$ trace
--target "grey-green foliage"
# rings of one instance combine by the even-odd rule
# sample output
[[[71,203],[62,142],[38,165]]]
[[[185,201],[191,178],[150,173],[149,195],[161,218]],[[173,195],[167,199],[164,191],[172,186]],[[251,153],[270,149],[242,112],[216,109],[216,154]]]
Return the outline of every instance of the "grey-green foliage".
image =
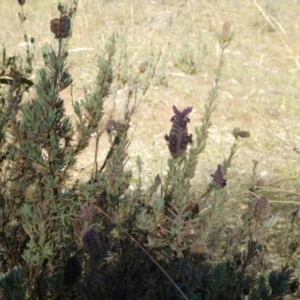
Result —
[[[227,158],[219,165],[205,191],[192,188],[200,155],[205,150],[212,114],[216,108],[220,76],[225,50],[229,43],[220,44],[222,50],[213,87],[210,92],[200,127],[196,128],[194,142],[184,156],[169,158],[167,174],[162,177],[158,174],[149,188],[144,187],[142,159],[137,157],[137,175],[125,167],[129,158],[130,142],[128,135],[131,119],[139,103],[137,89],[146,92],[155,73],[155,66],[150,64],[150,69],[145,71],[134,79],[126,99],[123,118],[115,120],[112,115],[107,125],[103,127],[104,101],[109,101],[111,88],[115,80],[122,80],[127,83],[127,73],[121,78],[114,77],[116,53],[116,37],[112,36],[107,42],[103,53],[98,60],[98,73],[95,80],[95,87],[85,89],[85,100],[72,102],[76,117],[74,123],[66,115],[64,101],[59,93],[73,83],[67,63],[69,38],[58,38],[54,46],[46,45],[43,49],[44,66],[37,73],[33,100],[24,101],[23,83],[13,78],[9,88],[1,96],[2,111],[0,115],[1,178],[0,193],[0,284],[2,295],[7,299],[181,299],[240,299],[248,295],[252,299],[269,299],[287,294],[294,273],[287,266],[280,271],[265,270],[267,275],[256,277],[259,252],[262,248],[261,242],[254,241],[245,234],[241,244],[247,250],[239,251],[239,259],[233,261],[221,246],[223,232],[226,183],[226,176],[243,134],[238,130],[233,131],[234,141]],[[68,183],[78,155],[88,146],[92,133],[96,140],[93,174],[87,182]],[[109,148],[102,164],[98,166],[98,152],[105,129],[108,135]],[[127,60],[127,53],[121,53],[120,64]],[[59,5],[61,15],[68,15],[67,10]]]
[[[290,293],[291,291],[291,284],[293,277],[293,270],[286,266],[279,270],[272,271],[267,274],[261,274],[258,279],[255,287],[250,295],[249,300],[262,300],[277,299]]]
[[[4,273],[0,274],[0,287],[3,292],[2,293],[6,300],[24,300],[26,297],[26,290],[24,287],[25,283],[26,273],[22,268],[18,267],[13,267],[10,271],[5,274]]]
[[[66,193],[66,186],[71,170],[75,163],[77,154],[87,146],[91,135],[97,128],[97,124],[102,116],[102,108],[97,97],[86,99],[83,105],[77,104],[76,108],[79,115],[79,120],[75,129],[72,124],[70,118],[66,116],[64,101],[59,94],[73,82],[67,64],[68,50],[68,39],[59,38],[56,51],[50,44],[43,47],[44,67],[37,71],[34,98],[21,104],[25,89],[21,87],[23,83],[14,72],[10,91],[2,93],[2,105],[6,114],[2,114],[1,131],[9,134],[2,136],[1,150],[3,154],[1,180],[6,185],[1,185],[1,246],[0,253],[2,264],[1,272],[13,271],[2,276],[5,283],[14,273],[12,268],[17,265],[23,265],[27,277],[22,286],[21,296],[26,289],[26,295],[33,298],[41,292],[42,287],[47,287],[47,278],[51,277],[58,278],[62,273],[64,261],[73,250],[77,248],[71,221],[77,215],[80,205],[74,193]],[[107,76],[101,79],[104,87],[107,91],[111,83]],[[86,110],[85,119],[80,118],[81,110]],[[61,269],[56,276],[53,272],[54,268]],[[106,96],[98,92],[100,99]],[[67,249],[63,254],[61,249]],[[14,293],[18,292],[17,288]]]
[[[186,34],[185,32],[185,37],[183,38],[180,51],[176,60],[176,65],[177,65],[179,69],[188,74],[195,74],[199,73],[201,67],[201,62],[203,59],[204,54],[204,50],[199,42],[199,38],[192,36],[188,31]],[[194,41],[197,40],[197,42]]]

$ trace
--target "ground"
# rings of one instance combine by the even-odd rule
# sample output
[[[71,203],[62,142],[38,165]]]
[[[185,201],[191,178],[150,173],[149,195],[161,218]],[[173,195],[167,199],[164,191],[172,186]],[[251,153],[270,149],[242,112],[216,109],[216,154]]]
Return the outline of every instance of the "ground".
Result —
[[[300,83],[299,79],[300,63],[299,49],[300,33],[299,23],[300,0],[187,0],[183,1],[169,0],[154,1],[144,0],[79,0],[77,13],[70,42],[68,62],[74,81],[73,87],[62,92],[67,114],[75,121],[72,105],[72,96],[74,101],[84,98],[84,87],[94,86],[97,70],[97,56],[102,55],[105,42],[114,32],[118,41],[118,60],[121,64],[116,75],[126,72],[127,77],[139,75],[139,66],[145,61],[155,62],[159,56],[155,75],[146,94],[138,94],[140,105],[132,120],[129,133],[131,140],[127,168],[133,169],[133,177],[137,178],[136,157],[140,155],[143,162],[143,181],[146,186],[159,174],[163,177],[167,171],[170,154],[164,136],[171,130],[172,105],[182,109],[192,106],[193,110],[190,115],[189,133],[194,133],[195,126],[200,126],[204,108],[215,80],[215,72],[220,56],[219,38],[224,22],[230,22],[233,35],[231,43],[225,51],[225,60],[219,84],[219,94],[206,149],[200,156],[193,188],[201,194],[205,191],[213,173],[228,155],[234,140],[232,132],[235,127],[251,132],[250,138],[242,139],[236,156],[226,176],[227,184],[224,194],[227,201],[220,219],[221,228],[244,246],[243,236],[238,236],[244,224],[243,217],[255,199],[249,190],[252,181],[260,186],[256,193],[267,197],[271,206],[270,227],[276,230],[267,232],[271,237],[265,244],[268,249],[275,246],[276,250],[270,260],[276,261],[276,268],[289,259],[299,265],[296,275],[300,275],[299,260],[292,255],[299,254],[299,230],[294,228],[299,203],[299,167],[300,137],[299,110]],[[17,0],[0,1],[0,15],[1,21],[0,40],[6,47],[8,55],[25,55],[24,33],[35,39],[35,71],[43,66],[42,48],[45,43],[51,43],[56,50],[57,42],[50,30],[50,20],[59,17],[57,9],[58,0],[28,0],[23,8],[27,21],[21,24],[18,15],[22,9]],[[93,169],[95,141],[93,137],[90,145],[79,157],[70,179],[88,180]],[[116,105],[115,120],[122,116],[128,85],[115,81],[105,105],[104,127],[114,100]],[[107,136],[103,133],[97,162],[101,165],[109,148]],[[297,251],[292,253],[287,245],[291,245],[294,238]],[[254,161],[258,161],[256,177],[252,178]],[[35,97],[32,90],[29,97]]]
[[[232,131],[235,126],[251,132],[251,138],[243,140],[233,165],[228,174],[228,185],[234,187],[239,182],[247,184],[250,180],[254,160],[259,161],[258,172],[267,189],[275,179],[279,188],[290,188],[292,192],[297,192],[299,172],[299,155],[294,149],[300,141],[299,106],[299,21],[300,1],[274,0],[219,1],[215,0],[160,1],[130,0],[108,1],[79,0],[78,11],[75,21],[70,47],[69,63],[71,72],[74,78],[73,97],[77,99],[84,97],[83,87],[93,84],[96,71],[96,59],[103,49],[104,42],[112,33],[116,33],[122,38],[126,39],[128,61],[134,74],[143,60],[149,60],[152,52],[156,55],[161,51],[160,67],[151,85],[131,123],[131,131],[130,160],[127,167],[134,167],[136,155],[140,155],[144,163],[144,172],[154,177],[157,173],[165,174],[169,152],[163,136],[171,129],[172,104],[182,109],[188,106],[194,106],[188,131],[193,132],[193,128],[201,123],[201,117],[208,94],[214,82],[214,70],[218,63],[220,52],[218,38],[224,21],[230,22],[234,36],[225,54],[225,65],[222,71],[219,95],[206,151],[201,155],[197,174],[199,181],[205,183],[210,180],[210,175],[228,154],[233,141]],[[21,10],[18,1],[1,1],[0,6],[1,27],[0,41],[6,45],[8,54],[19,54],[25,51],[22,43],[24,32],[35,38],[37,61],[35,65],[36,69],[42,66],[41,47],[46,43],[56,44],[49,27],[50,20],[58,16],[57,7],[58,1],[38,1],[30,0],[24,7],[24,12],[28,19],[21,25],[17,15]],[[94,142],[79,158],[74,175],[89,176],[94,156]],[[126,87],[115,87],[117,108],[117,114],[121,113],[126,94]],[[99,164],[103,160],[108,148],[107,138],[104,134],[101,144],[99,156]],[[72,116],[70,89],[63,92],[67,113]],[[195,74],[188,74],[185,68],[190,67],[187,62],[189,52],[194,58]],[[105,107],[108,112],[109,100]]]

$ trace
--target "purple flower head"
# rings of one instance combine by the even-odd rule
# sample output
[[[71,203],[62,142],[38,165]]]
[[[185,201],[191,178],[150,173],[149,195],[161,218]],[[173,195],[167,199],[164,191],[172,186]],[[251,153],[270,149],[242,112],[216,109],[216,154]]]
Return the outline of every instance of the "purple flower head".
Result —
[[[158,174],[157,174],[154,181],[155,185],[158,185],[156,186],[160,185],[162,180],[161,179],[160,175]]]
[[[91,255],[90,256],[94,257],[100,252],[101,248],[101,244],[98,233],[94,228],[90,227],[87,228],[82,231],[83,238],[82,236],[84,246],[87,253]]]
[[[117,122],[115,120],[111,119],[110,118],[107,122],[106,127],[107,134],[108,132],[109,134],[113,131],[116,130],[117,126]]]
[[[19,108],[19,107],[18,103],[14,102],[12,103],[11,104],[11,108],[14,110],[18,110]]]
[[[79,217],[86,220],[92,220],[94,216],[94,212],[91,207],[87,206],[83,206],[83,208],[82,206],[79,212]]]
[[[81,267],[80,262],[77,256],[73,256],[68,258],[64,267],[64,283],[69,286],[75,284],[81,273]]]
[[[180,112],[174,104],[173,106],[173,110],[175,114],[178,118],[183,118],[187,116],[192,110],[193,108],[192,106],[187,108]]]
[[[184,111],[179,111],[175,105],[173,105],[173,111],[175,115],[171,118],[171,122],[173,123],[170,134],[165,136],[165,140],[166,140],[170,151],[173,157],[184,156],[186,153],[187,145],[192,143],[192,135],[188,133],[187,125],[190,121],[187,115],[192,111],[193,107],[189,107],[183,110]]]
[[[222,169],[222,166],[219,164],[217,167],[217,169],[214,174],[210,175],[213,177],[213,181],[216,187],[220,188],[224,188],[226,185],[226,179],[225,181]]]

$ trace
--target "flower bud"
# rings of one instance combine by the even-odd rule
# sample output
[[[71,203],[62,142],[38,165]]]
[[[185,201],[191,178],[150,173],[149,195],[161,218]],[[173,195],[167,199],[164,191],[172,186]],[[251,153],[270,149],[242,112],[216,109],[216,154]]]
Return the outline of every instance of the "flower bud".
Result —
[[[254,217],[257,222],[261,223],[267,220],[268,219],[269,211],[269,205],[268,200],[264,197],[260,197],[256,202],[254,208],[254,214],[253,212]]]
[[[222,33],[221,37],[223,42],[227,42],[231,37],[231,23],[227,21],[223,23],[222,32]]]
[[[98,233],[94,228],[90,227],[89,227],[83,230],[83,243],[86,251],[91,257],[95,257],[99,253],[101,249],[101,245]]]

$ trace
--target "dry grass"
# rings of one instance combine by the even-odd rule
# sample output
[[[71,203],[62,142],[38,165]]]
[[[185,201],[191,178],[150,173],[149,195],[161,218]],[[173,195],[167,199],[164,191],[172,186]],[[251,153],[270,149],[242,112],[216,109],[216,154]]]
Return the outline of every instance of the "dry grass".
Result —
[[[134,166],[134,155],[142,155],[146,174],[164,173],[169,155],[163,136],[170,130],[171,107],[174,104],[181,109],[191,105],[195,108],[191,116],[191,127],[200,123],[201,112],[214,78],[213,70],[217,63],[219,51],[217,37],[223,21],[229,20],[234,28],[234,39],[231,45],[226,51],[226,63],[222,77],[218,108],[214,115],[209,144],[199,166],[198,176],[206,182],[215,168],[227,155],[233,139],[231,133],[234,126],[251,132],[251,138],[244,141],[229,173],[229,187],[233,188],[238,181],[245,183],[249,181],[254,159],[259,161],[258,172],[267,184],[278,178],[283,180],[282,187],[296,189],[300,170],[298,165],[299,155],[292,150],[300,139],[300,129],[298,116],[300,83],[298,79],[300,67],[298,52],[300,6],[297,1],[266,1],[262,0],[230,1],[142,1],[138,0],[124,1],[105,1],[79,0],[79,7],[70,48],[69,60],[75,83],[73,94],[75,99],[83,96],[82,86],[93,84],[93,76],[96,72],[96,58],[103,46],[105,39],[114,31],[127,36],[128,56],[132,69],[136,70],[141,62],[149,58],[151,49],[164,51],[162,58],[168,77],[168,87],[161,85],[155,79],[131,125],[132,141],[130,166]],[[21,26],[17,14],[20,8],[16,1],[1,1],[0,6],[1,27],[0,40],[7,45],[9,54],[20,53],[25,49],[17,45],[22,42],[23,31],[36,39],[36,51],[39,58],[35,67],[38,68],[42,64],[40,47],[46,42],[54,42],[49,26],[50,19],[57,17],[57,1],[28,1],[24,9],[28,20]],[[182,53],[182,48],[186,37],[198,50],[198,75],[186,75],[176,65]],[[80,158],[76,172],[82,174],[92,163],[94,149],[92,144]],[[121,113],[125,93],[122,88],[118,92],[117,103]],[[107,150],[107,144],[104,136],[99,155],[102,160]],[[67,108],[71,113],[71,97],[64,93]],[[292,177],[294,181],[283,181]]]

